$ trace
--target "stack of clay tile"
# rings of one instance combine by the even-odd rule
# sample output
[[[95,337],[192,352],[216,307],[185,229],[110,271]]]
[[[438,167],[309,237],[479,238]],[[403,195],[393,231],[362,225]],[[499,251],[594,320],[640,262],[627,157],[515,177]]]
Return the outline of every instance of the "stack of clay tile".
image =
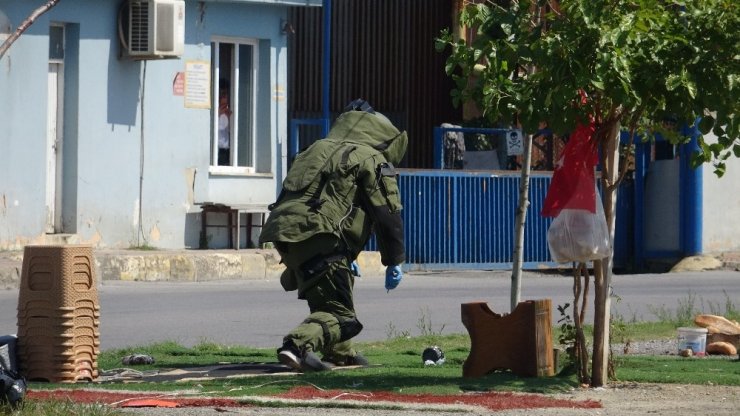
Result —
[[[85,245],[61,245],[57,246],[25,246],[18,306],[18,362],[20,371],[28,380],[56,382],[94,381],[98,376],[97,358],[99,353],[99,321],[100,313],[92,248]]]

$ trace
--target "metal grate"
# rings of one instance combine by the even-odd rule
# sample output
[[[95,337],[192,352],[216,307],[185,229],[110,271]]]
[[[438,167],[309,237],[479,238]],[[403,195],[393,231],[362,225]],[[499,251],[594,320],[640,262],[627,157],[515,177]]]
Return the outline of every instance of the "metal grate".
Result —
[[[136,52],[145,52],[149,50],[150,41],[149,36],[150,33],[149,28],[150,17],[149,19],[149,2],[130,2],[130,26],[129,30],[130,34],[129,45],[130,50]]]

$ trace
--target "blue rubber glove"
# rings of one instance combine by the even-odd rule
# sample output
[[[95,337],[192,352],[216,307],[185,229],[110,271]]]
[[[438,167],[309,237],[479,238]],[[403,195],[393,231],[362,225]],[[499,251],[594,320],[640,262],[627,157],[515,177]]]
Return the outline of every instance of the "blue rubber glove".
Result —
[[[357,262],[355,261],[354,260],[351,264],[351,270],[352,274],[356,277],[361,277],[361,274],[359,266]]]
[[[402,279],[403,273],[399,265],[392,266],[387,266],[386,270],[385,283],[385,288],[389,291],[396,288]]]

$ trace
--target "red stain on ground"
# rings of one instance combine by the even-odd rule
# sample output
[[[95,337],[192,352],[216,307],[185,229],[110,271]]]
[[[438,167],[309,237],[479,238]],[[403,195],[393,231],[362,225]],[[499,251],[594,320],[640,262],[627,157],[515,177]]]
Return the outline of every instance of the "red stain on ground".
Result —
[[[136,408],[143,407],[157,407],[172,408],[181,407],[177,402],[169,400],[153,399],[137,399],[135,400],[127,401],[118,405],[121,407],[132,407]]]
[[[383,402],[462,405],[478,406],[491,410],[523,409],[557,407],[562,408],[602,408],[601,403],[592,400],[580,401],[550,398],[544,395],[498,392],[471,393],[450,395],[408,394],[401,394],[389,392],[351,392],[336,390],[322,390],[312,387],[297,387],[275,397],[306,400],[315,399],[348,400],[367,402]],[[232,399],[224,398],[187,398],[164,394],[153,394],[126,392],[113,392],[93,390],[34,390],[27,393],[28,400],[68,400],[78,403],[102,403],[122,407],[131,404],[144,403],[154,407],[157,400],[165,400],[169,403],[176,403],[178,407],[252,407]]]
[[[28,391],[27,399],[32,400],[69,400],[76,403],[101,403],[123,407],[128,403],[149,403],[150,407],[158,400],[164,400],[175,403],[180,407],[244,407],[246,406],[232,399],[220,398],[184,398],[171,395],[161,394],[149,394],[128,392],[124,393],[114,392],[83,390],[35,390],[33,391]]]
[[[311,387],[297,387],[277,397],[296,399],[319,399],[352,400],[368,402],[380,401],[425,404],[460,404],[484,407],[490,410],[498,410],[554,407],[565,408],[601,408],[601,403],[592,400],[580,401],[550,398],[543,395],[502,392],[489,392],[446,395],[414,394],[401,394],[389,392],[344,392],[337,390],[321,390]]]

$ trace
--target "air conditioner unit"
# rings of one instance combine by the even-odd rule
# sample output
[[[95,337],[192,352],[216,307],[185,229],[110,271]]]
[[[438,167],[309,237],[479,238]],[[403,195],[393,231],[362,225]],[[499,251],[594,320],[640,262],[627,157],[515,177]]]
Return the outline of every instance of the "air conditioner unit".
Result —
[[[125,55],[133,59],[158,59],[177,58],[182,55],[184,47],[184,40],[185,4],[184,0],[130,0],[128,4],[127,17],[125,21],[127,27],[122,28],[126,34],[124,44]]]

